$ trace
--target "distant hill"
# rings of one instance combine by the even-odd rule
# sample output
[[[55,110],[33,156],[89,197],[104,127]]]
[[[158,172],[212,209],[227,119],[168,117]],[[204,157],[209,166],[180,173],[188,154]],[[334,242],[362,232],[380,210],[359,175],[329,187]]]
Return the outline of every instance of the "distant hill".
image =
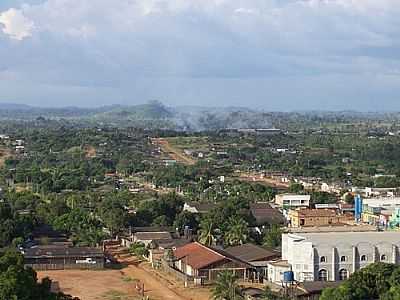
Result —
[[[347,111],[341,112],[325,112],[321,111],[309,112],[265,112],[242,107],[211,107],[191,106],[169,107],[158,101],[151,101],[144,104],[128,106],[124,105],[114,105],[95,108],[80,108],[74,107],[48,108],[36,107],[20,104],[0,103],[0,120],[15,120],[23,121],[36,120],[42,122],[49,120],[62,120],[71,124],[92,125],[97,124],[122,127],[155,128],[194,131],[223,129],[230,128],[269,128],[274,127],[282,129],[291,128],[295,130],[299,129],[297,124],[318,127],[323,123],[330,123],[335,124],[353,122],[359,120],[381,120],[400,121],[400,113],[363,113]]]
[[[28,105],[23,104],[7,103],[0,103],[0,110],[28,110],[34,108]]]
[[[156,101],[152,101],[146,104],[131,106],[115,106],[106,111],[94,114],[93,117],[99,119],[110,119],[112,120],[117,119],[140,120],[158,120],[172,118],[173,114],[170,109],[169,109],[160,102]]]

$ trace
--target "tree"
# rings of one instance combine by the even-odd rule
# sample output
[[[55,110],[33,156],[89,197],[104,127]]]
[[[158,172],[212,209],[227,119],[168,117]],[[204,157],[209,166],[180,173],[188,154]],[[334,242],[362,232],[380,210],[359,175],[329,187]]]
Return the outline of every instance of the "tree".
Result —
[[[215,226],[212,219],[208,217],[204,219],[203,219],[200,224],[199,237],[199,242],[203,244],[204,245],[209,246],[214,245],[216,241],[215,232]]]
[[[197,215],[188,211],[183,211],[175,217],[174,226],[176,228],[182,233],[186,225],[187,226],[194,232],[197,232],[199,225],[199,223]]]
[[[0,300],[40,300],[65,300],[69,299],[74,300],[80,300],[77,298],[73,298],[70,296],[65,295],[61,293],[55,294],[50,291],[51,283],[50,279],[45,279],[40,283],[37,282],[37,277],[36,273],[33,269],[24,267],[23,256],[16,252],[7,252],[0,257]]]
[[[283,230],[277,225],[272,225],[270,228],[266,229],[265,234],[264,232],[263,244],[271,248],[277,248],[281,245],[282,237]]]
[[[304,191],[304,186],[300,183],[294,183],[292,182],[289,187],[289,192],[292,193],[296,193],[296,194],[300,193]]]
[[[241,245],[247,241],[248,237],[248,224],[246,221],[239,217],[230,217],[228,221],[227,228],[228,228],[226,232],[224,234],[224,241],[226,245],[233,246]]]
[[[149,255],[149,251],[146,246],[142,243],[135,243],[130,246],[129,251],[130,252],[138,257],[146,257]]]
[[[212,291],[213,299],[216,300],[237,300],[242,299],[240,293],[240,289],[237,283],[237,279],[238,279],[232,271],[223,271],[218,274],[214,287]]]
[[[398,280],[400,272],[400,267],[393,264],[379,263],[374,263],[352,274],[349,279],[337,288],[325,289],[322,294],[320,300],[355,300],[376,299],[395,300],[400,291],[398,285]]]

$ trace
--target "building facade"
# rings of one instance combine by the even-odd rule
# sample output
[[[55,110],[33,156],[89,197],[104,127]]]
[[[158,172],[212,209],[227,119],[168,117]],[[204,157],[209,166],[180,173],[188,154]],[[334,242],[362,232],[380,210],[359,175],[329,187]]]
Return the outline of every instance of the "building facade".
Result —
[[[30,267],[37,271],[44,270],[53,270],[76,269],[100,269],[104,268],[104,262],[105,258],[103,250],[98,248],[78,247],[65,247],[43,246],[40,246],[28,249],[23,251],[25,266]]]
[[[341,215],[337,214],[336,210],[330,209],[298,209],[296,210],[290,210],[288,214],[289,221],[290,221],[290,227],[324,226],[337,225],[343,224],[352,219],[345,215]]]
[[[280,194],[275,196],[275,203],[281,207],[285,208],[296,207],[309,207],[310,205],[310,200],[311,196],[310,195],[306,195],[286,194]]]
[[[302,282],[305,281],[338,281],[347,279],[349,275],[362,268],[372,263],[379,262],[383,262],[399,264],[400,260],[399,252],[400,240],[400,234],[397,232],[384,232],[373,231],[369,232],[337,232],[282,234],[282,260],[287,262],[289,267],[294,273],[295,280]]]

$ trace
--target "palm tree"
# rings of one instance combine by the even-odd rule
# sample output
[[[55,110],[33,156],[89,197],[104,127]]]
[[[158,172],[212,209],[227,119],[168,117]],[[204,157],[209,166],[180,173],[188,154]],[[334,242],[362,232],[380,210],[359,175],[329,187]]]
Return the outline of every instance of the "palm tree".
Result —
[[[243,219],[239,217],[231,217],[228,222],[228,230],[225,234],[224,236],[224,240],[225,244],[232,246],[241,245],[247,241],[248,235],[248,223]]]
[[[273,225],[269,228],[268,228],[264,234],[264,238],[263,241],[264,245],[269,247],[272,248],[276,248],[280,246],[281,244],[282,230],[279,226],[275,225]]]
[[[203,245],[210,246],[214,244],[216,239],[214,235],[215,231],[215,227],[212,219],[211,218],[207,218],[202,220],[200,224],[199,235],[199,242],[203,244]]]
[[[219,273],[212,292],[213,298],[215,300],[236,300],[243,299],[240,294],[240,289],[237,283],[237,278],[235,274],[231,271],[224,271]]]

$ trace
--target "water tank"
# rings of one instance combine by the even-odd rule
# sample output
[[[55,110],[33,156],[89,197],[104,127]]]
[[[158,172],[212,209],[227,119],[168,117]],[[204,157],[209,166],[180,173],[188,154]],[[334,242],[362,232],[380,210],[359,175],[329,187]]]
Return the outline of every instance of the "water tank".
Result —
[[[293,271],[287,271],[285,272],[284,272],[283,276],[283,280],[285,283],[289,283],[294,281],[294,275]]]

